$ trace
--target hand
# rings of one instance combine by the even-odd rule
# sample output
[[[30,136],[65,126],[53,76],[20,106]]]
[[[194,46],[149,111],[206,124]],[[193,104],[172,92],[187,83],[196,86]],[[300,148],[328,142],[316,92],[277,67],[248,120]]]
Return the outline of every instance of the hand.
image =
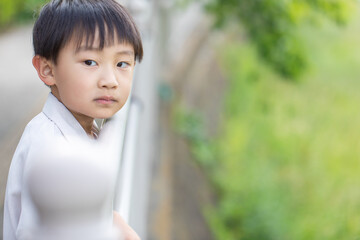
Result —
[[[123,239],[120,240],[141,240],[139,236],[137,234],[124,220],[117,211],[113,211],[113,223],[115,227],[119,229],[123,238]]]

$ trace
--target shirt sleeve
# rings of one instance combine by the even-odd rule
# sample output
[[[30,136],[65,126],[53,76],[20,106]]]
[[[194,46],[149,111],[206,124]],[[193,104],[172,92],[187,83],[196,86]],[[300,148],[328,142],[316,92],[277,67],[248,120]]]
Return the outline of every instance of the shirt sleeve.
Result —
[[[20,218],[21,212],[21,203],[24,165],[28,150],[29,143],[23,138],[19,142],[10,166],[7,183],[4,204],[4,210],[3,233],[3,240],[17,240],[18,238],[16,237]]]

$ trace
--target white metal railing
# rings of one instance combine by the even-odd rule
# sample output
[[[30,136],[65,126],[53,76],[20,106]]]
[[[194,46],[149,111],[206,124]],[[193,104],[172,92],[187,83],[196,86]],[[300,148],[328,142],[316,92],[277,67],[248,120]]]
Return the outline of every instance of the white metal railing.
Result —
[[[122,139],[119,144],[122,148],[119,153],[119,166],[114,201],[114,210],[118,211],[123,218],[138,234],[142,240],[147,240],[147,210],[148,204],[147,199],[151,166],[150,164],[152,156],[150,148],[149,136],[153,130],[153,114],[156,114],[154,110],[157,104],[153,99],[156,94],[156,87],[154,69],[153,63],[158,61],[157,56],[153,55],[154,45],[152,33],[156,23],[153,18],[155,17],[153,13],[156,6],[156,0],[117,0],[129,10],[137,23],[142,36],[144,50],[145,56],[142,62],[135,67],[135,73],[133,83],[133,87],[128,104],[128,108],[122,111],[123,118],[126,117],[126,130],[120,131],[118,137]],[[125,124],[122,119],[120,124]]]
[[[134,168],[136,156],[136,152],[137,140],[139,134],[138,132],[142,107],[141,101],[136,98],[132,97],[130,101],[129,108],[127,112],[127,121],[125,133],[123,137],[123,149],[121,153],[121,157],[119,165],[118,175],[117,180],[115,191],[114,204],[114,210],[118,211],[126,222],[129,222],[130,218],[131,201],[132,197],[132,192],[134,188],[133,184],[133,180],[135,168]]]

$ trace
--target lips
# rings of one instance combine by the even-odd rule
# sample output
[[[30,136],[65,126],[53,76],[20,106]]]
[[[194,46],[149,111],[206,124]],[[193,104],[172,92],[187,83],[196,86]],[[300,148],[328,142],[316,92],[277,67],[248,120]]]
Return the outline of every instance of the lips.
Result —
[[[110,104],[118,101],[113,97],[111,96],[102,96],[100,97],[95,99],[96,102],[102,104]]]

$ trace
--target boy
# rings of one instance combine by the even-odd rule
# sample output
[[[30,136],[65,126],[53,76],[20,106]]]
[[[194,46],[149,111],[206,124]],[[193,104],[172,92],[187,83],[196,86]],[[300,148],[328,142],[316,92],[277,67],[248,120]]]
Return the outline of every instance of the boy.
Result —
[[[99,131],[94,121],[95,118],[109,118],[122,108],[128,97],[131,87],[134,68],[136,60],[140,62],[143,56],[141,37],[133,20],[127,11],[114,0],[53,0],[43,7],[33,29],[33,42],[35,54],[32,61],[39,77],[51,90],[42,112],[33,119],[26,127],[13,157],[9,173],[5,198],[4,215],[4,240],[25,239],[32,227],[30,222],[36,218],[34,211],[34,205],[28,191],[24,175],[31,163],[30,155],[42,149],[43,143],[54,142],[54,138],[62,138],[69,142],[72,137],[85,139],[98,137]],[[124,222],[118,213],[113,212],[113,224],[118,226],[126,239],[139,239],[135,232]]]

